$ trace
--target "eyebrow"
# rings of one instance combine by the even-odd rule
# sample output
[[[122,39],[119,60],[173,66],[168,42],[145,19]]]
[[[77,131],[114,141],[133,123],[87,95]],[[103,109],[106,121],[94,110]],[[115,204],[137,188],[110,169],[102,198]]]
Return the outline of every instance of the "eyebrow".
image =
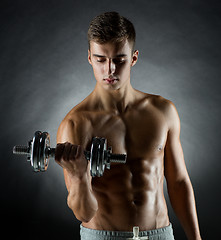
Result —
[[[127,57],[127,54],[119,54],[115,56],[115,58],[122,57]],[[102,57],[100,58],[105,57],[107,56],[97,54],[93,54],[94,57]]]

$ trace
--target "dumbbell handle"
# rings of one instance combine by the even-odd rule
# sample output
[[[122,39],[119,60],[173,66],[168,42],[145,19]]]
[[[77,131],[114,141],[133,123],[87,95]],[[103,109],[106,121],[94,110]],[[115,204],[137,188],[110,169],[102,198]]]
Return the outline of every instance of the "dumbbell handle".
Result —
[[[28,155],[30,154],[30,150],[29,147],[25,146],[17,145],[18,146],[14,146],[13,150],[13,154],[24,155]],[[110,153],[109,159],[110,157],[110,162],[122,163],[126,163],[126,155],[124,154],[114,154]],[[49,147],[45,150],[48,157],[54,158],[55,156],[55,148],[51,148]],[[88,151],[84,151],[85,156],[88,161],[90,158],[90,152]]]
[[[120,163],[126,163],[126,155],[124,154],[112,154],[111,152],[110,157],[110,162],[112,162],[115,163],[113,162]]]
[[[16,145],[18,146],[14,146],[13,149],[13,154],[24,155],[29,154],[29,147],[20,145]]]
[[[22,155],[27,155],[31,154],[30,151],[29,147],[20,145],[16,145],[18,146],[14,146],[13,149],[13,154]],[[52,148],[48,147],[47,149],[46,147],[46,152],[44,153],[48,154],[46,155],[51,157],[54,158],[55,156],[55,148]]]

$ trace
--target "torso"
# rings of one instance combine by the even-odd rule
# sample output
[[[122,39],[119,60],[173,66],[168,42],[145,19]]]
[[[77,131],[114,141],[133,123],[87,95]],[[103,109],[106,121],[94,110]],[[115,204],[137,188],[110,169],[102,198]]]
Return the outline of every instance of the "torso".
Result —
[[[91,106],[89,99],[87,99],[80,104],[67,115],[75,122],[77,126],[78,143],[82,145],[89,150],[92,137],[96,136],[103,137],[107,139],[108,146],[112,146],[113,153],[127,153],[127,160],[126,164],[111,163],[111,170],[105,170],[103,177],[96,177],[92,179],[92,188],[98,202],[98,210],[93,218],[87,223],[83,223],[83,226],[94,229],[104,230],[127,231],[132,231],[133,226],[139,226],[140,230],[149,230],[164,227],[169,225],[169,221],[166,204],[163,192],[164,170],[164,148],[166,143],[168,130],[167,122],[164,115],[163,109],[159,106],[163,105],[165,101],[161,97],[142,93],[138,99],[125,113],[118,115],[112,112],[107,112],[99,110]]]

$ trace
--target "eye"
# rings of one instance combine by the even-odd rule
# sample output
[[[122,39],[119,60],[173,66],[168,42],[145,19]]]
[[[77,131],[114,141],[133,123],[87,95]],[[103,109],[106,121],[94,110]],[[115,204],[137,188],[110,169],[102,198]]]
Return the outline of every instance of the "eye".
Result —
[[[106,59],[104,58],[97,58],[97,62],[101,62],[101,63],[106,61]]]
[[[125,62],[127,60],[124,58],[115,58],[117,59],[113,59],[113,62],[116,64],[121,64]]]

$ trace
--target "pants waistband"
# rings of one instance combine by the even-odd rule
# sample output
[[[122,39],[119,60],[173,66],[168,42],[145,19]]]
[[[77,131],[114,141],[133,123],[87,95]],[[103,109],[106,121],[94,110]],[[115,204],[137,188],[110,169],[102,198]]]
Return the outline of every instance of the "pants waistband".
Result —
[[[95,236],[104,237],[115,237],[132,238],[133,236],[133,232],[115,231],[98,230],[86,228],[81,224],[80,227],[80,231],[81,235]],[[139,237],[150,236],[154,236],[164,234],[173,236],[172,224],[170,222],[169,226],[157,229],[145,231],[140,231],[139,233]]]

